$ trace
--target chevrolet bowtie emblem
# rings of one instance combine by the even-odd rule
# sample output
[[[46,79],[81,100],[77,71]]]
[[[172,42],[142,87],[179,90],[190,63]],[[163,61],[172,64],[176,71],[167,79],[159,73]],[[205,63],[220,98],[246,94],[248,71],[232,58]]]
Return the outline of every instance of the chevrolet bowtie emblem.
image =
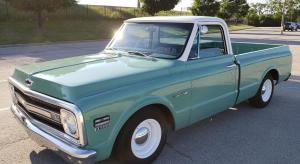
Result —
[[[33,81],[28,78],[25,80],[25,82],[26,86],[30,87],[33,83]]]

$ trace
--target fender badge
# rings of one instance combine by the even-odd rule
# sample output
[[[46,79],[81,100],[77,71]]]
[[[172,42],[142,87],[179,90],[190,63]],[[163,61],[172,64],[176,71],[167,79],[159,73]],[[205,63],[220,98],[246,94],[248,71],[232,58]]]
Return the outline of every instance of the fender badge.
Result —
[[[25,82],[26,86],[28,86],[28,87],[32,86],[33,82],[33,81],[28,78],[24,80],[26,81]]]
[[[94,121],[94,130],[97,131],[104,128],[108,127],[110,122],[110,116],[108,115],[98,118],[97,117]]]

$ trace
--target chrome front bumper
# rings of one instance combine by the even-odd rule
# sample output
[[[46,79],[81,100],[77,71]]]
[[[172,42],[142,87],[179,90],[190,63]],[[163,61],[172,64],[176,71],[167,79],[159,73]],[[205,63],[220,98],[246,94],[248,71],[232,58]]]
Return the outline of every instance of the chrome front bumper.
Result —
[[[81,149],[73,145],[64,142],[45,132],[32,123],[31,118],[30,118],[17,106],[12,104],[11,109],[12,113],[13,113],[26,130],[29,136],[36,142],[40,145],[52,150],[55,152],[67,161],[74,163],[95,163],[96,159],[96,151],[92,150],[89,150]]]

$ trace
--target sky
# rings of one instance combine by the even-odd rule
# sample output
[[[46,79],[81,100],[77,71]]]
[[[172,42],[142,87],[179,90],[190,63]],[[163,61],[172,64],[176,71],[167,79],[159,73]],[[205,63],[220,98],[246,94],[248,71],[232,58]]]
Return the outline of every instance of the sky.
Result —
[[[137,5],[137,0],[78,0],[79,3],[82,4],[98,5],[113,6],[119,6],[132,7],[136,7]],[[187,7],[190,7],[193,1],[194,0],[182,0],[179,3],[175,8],[175,10],[182,10],[180,9],[186,10]],[[249,4],[253,3],[260,2],[264,2],[267,0],[247,0]]]

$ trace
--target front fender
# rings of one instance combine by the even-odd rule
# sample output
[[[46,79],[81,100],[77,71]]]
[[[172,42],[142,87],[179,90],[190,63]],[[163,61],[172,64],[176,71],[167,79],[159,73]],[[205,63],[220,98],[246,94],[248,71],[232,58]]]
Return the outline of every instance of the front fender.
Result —
[[[174,115],[173,106],[170,101],[163,97],[157,96],[146,96],[148,97],[143,97],[137,100],[130,106],[125,110],[123,112],[120,116],[119,119],[115,125],[113,129],[109,138],[110,145],[113,145],[119,133],[124,125],[130,118],[132,116],[138,111],[147,106],[155,104],[159,104],[164,106],[168,108],[169,109],[171,113],[173,118],[174,118]]]
[[[102,160],[107,159],[110,155],[117,137],[120,131],[124,125],[131,116],[139,110],[149,105],[158,104],[162,105],[168,108],[172,114],[175,119],[174,114],[173,107],[172,103],[165,97],[159,96],[149,95],[151,96],[141,96],[137,97],[135,96],[124,100],[124,99],[117,102],[100,107],[89,112],[85,114],[86,126],[88,137],[88,143],[87,148],[92,149],[97,151],[97,160]],[[109,127],[101,129],[98,131],[93,130],[93,119],[109,114],[111,119]]]

